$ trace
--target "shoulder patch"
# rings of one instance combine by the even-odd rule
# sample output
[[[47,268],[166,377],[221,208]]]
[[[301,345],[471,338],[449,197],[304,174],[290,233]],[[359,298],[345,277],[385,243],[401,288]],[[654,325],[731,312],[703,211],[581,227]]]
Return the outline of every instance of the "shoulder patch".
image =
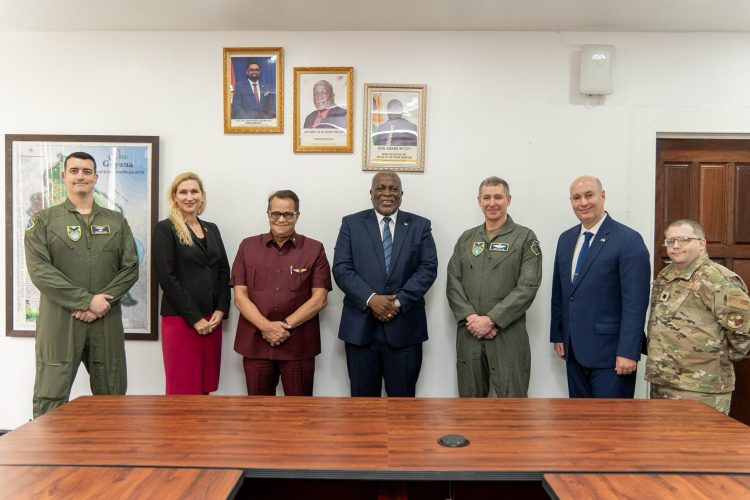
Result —
[[[25,231],[29,231],[35,227],[36,219],[36,218],[37,217],[33,216],[28,219],[28,220],[25,227]]]
[[[750,301],[740,296],[729,296],[728,299],[728,306],[739,310],[748,311],[750,308]]]
[[[535,256],[540,256],[541,252],[540,244],[538,240],[533,240],[532,245],[531,243],[530,249]]]

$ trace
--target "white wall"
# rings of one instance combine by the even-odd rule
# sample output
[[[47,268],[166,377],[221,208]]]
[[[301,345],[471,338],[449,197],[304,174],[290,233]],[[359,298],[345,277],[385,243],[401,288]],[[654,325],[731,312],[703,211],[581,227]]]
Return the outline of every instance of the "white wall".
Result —
[[[4,32],[0,34],[0,133],[160,135],[160,182],[163,190],[176,173],[190,169],[203,175],[210,203],[204,218],[220,224],[231,260],[242,237],[266,231],[265,198],[273,189],[292,188],[302,197],[299,232],[323,241],[331,261],[341,215],[368,207],[370,174],[361,172],[362,93],[364,83],[427,83],[426,168],[424,174],[403,174],[404,208],[431,218],[440,260],[440,275],[427,297],[430,333],[417,392],[421,396],[456,396],[454,326],[445,297],[445,268],[458,234],[483,220],[474,200],[480,179],[497,174],[511,182],[513,200],[510,212],[516,221],[537,231],[544,253],[544,281],[527,319],[533,354],[531,397],[562,397],[567,394],[564,367],[553,355],[548,339],[550,274],[557,235],[576,222],[566,198],[569,182],[582,172],[600,176],[607,190],[607,208],[613,217],[640,230],[650,248],[653,237],[654,163],[655,137],[660,132],[750,133],[750,35],[742,34],[535,33],[457,32],[356,33],[352,32],[166,32],[42,33]],[[351,154],[292,154],[293,66],[355,66],[355,152]],[[222,123],[222,47],[284,46],[285,134],[224,135]],[[0,337],[0,428],[15,428],[30,418],[34,371],[34,339]],[[316,395],[348,395],[348,384],[342,343],[336,339],[343,295],[336,287],[322,316],[323,353],[317,358]],[[617,46],[615,93],[599,104],[577,93],[577,44],[606,42]],[[159,342],[127,342],[129,394],[163,394],[164,379]],[[234,310],[226,327],[220,394],[244,394],[241,359],[231,348],[238,314]],[[86,370],[81,369],[72,396],[88,393]],[[637,397],[645,397],[644,383],[638,384]]]

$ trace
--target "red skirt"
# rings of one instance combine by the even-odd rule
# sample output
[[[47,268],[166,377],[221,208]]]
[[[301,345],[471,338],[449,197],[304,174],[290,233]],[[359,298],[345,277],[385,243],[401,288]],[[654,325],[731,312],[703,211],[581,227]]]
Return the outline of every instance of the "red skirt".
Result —
[[[166,380],[166,395],[187,394],[193,395],[206,394],[217,390],[220,372],[223,323],[211,333],[202,336],[180,316],[161,316],[162,336],[162,347]],[[206,320],[211,317],[207,315]]]

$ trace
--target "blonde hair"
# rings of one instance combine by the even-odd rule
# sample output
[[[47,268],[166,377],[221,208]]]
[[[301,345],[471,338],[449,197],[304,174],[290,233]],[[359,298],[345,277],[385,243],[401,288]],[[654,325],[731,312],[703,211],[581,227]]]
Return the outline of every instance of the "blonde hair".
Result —
[[[198,215],[202,214],[206,206],[206,195],[201,178],[196,174],[192,172],[184,172],[176,176],[170,185],[167,195],[170,208],[170,212],[168,218],[174,225],[180,244],[193,247],[194,243],[183,215],[176,203],[174,197],[180,184],[186,181],[192,180],[197,182],[200,190],[203,195],[203,199],[200,204],[197,211]]]

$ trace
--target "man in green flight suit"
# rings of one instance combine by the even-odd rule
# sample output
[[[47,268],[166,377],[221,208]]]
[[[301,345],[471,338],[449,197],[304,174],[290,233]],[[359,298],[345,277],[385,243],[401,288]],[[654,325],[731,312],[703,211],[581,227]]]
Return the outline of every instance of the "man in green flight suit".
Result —
[[[447,297],[457,323],[457,376],[460,397],[488,397],[490,381],[497,397],[527,397],[530,374],[530,346],[525,320],[526,311],[531,306],[541,282],[542,270],[542,258],[539,243],[533,231],[514,222],[507,212],[511,197],[508,182],[498,177],[489,177],[480,183],[478,201],[485,219],[483,224],[464,232],[458,239],[448,266]]]
[[[95,159],[87,153],[76,152],[69,154],[64,163],[63,180],[67,190],[67,199],[61,204],[47,208],[35,214],[28,222],[25,234],[25,249],[26,263],[31,280],[41,293],[36,332],[36,376],[33,399],[33,413],[35,418],[67,402],[81,360],[89,371],[92,394],[125,394],[127,385],[124,335],[120,300],[138,279],[138,259],[133,235],[127,222],[121,213],[98,206],[94,201],[94,190],[98,177]]]
[[[653,284],[650,316],[648,324],[648,354],[645,377],[651,384],[651,399],[681,399],[698,400],[723,413],[729,413],[735,382],[734,363],[743,359],[750,348],[750,301],[744,281],[734,272],[710,260],[706,252],[705,232],[699,223],[683,218],[674,222],[666,229],[664,242],[671,263],[660,272]]]

